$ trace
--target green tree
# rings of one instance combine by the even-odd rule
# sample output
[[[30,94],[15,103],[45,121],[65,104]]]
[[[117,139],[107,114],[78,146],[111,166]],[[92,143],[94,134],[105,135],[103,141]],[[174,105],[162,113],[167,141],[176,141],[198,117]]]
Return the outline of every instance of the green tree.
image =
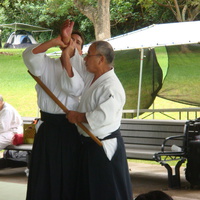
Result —
[[[16,22],[20,23],[24,23],[34,25],[43,26],[47,28],[46,22],[42,21],[41,17],[45,17],[44,16],[42,12],[44,9],[45,4],[46,6],[46,1],[29,1],[17,0],[7,1],[9,0],[5,0],[0,2],[1,14],[0,20],[0,24],[7,24]],[[4,29],[3,32],[2,36],[4,41],[5,41],[10,33],[11,29]],[[47,35],[47,33],[42,33],[38,36]],[[49,17],[44,20],[49,21],[47,19],[52,19]],[[44,38],[48,37],[49,38],[49,32],[48,35]]]
[[[143,26],[141,26],[143,23],[143,16],[142,7],[136,3],[139,1],[135,0],[130,0],[126,1],[122,0],[111,0],[110,8],[111,20],[111,30],[112,36],[114,36],[132,31]]]
[[[171,10],[171,11],[175,17],[178,22],[191,21],[195,20],[200,13],[200,0],[158,0],[160,1],[154,0],[139,0],[139,3],[146,8],[150,9],[153,5],[154,4],[156,4],[162,7],[164,7]]]
[[[83,14],[88,17],[93,24],[95,31],[95,36],[97,40],[101,40],[103,39],[110,38],[111,37],[110,24],[110,0],[98,0],[94,1],[90,0],[73,0],[73,1],[75,5],[80,11]]]
[[[111,36],[110,32],[106,37],[105,34],[106,30],[111,30],[112,36],[128,32],[137,29],[137,27],[141,27],[141,22],[143,17],[141,13],[141,6],[137,4],[138,0],[128,0],[125,2],[122,0],[110,0],[110,11],[107,9],[106,13],[110,12],[110,16],[105,19],[102,17],[106,14],[102,14],[106,11],[102,11],[102,6],[109,8],[109,6],[105,6],[109,3],[109,1],[102,0],[72,0],[49,0],[47,4],[49,10],[57,16],[69,18],[75,20],[75,28],[79,27],[82,32],[85,33],[86,41],[90,41],[96,39],[103,39]],[[110,24],[109,27],[105,24]]]
[[[40,26],[53,29],[53,37],[59,35],[61,23],[68,18],[75,21],[75,29],[78,29],[85,34],[86,43],[96,39],[103,39],[109,37],[118,35],[142,28],[151,24],[154,23],[170,22],[175,20],[170,13],[170,10],[155,4],[151,6],[151,10],[144,6],[144,4],[139,4],[137,0],[108,0],[110,1],[102,0],[42,0],[38,1],[34,0],[0,0],[0,24],[17,22]],[[39,42],[49,39],[49,33],[36,34],[36,37]],[[4,30],[3,32],[4,42],[10,33],[10,29],[6,35]],[[109,14],[104,18],[105,13]],[[103,7],[107,7],[104,11]]]

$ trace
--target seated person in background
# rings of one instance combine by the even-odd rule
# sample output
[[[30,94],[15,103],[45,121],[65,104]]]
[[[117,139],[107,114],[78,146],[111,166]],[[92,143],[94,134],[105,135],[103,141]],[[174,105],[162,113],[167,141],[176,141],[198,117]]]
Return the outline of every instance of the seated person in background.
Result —
[[[0,151],[4,149],[7,146],[12,144],[12,142],[13,138],[16,133],[22,133],[23,129],[22,128],[22,121],[21,117],[15,108],[6,102],[5,103],[1,94],[0,97]],[[7,151],[4,151],[4,158],[0,159],[0,168],[13,167],[17,167],[26,166],[26,156],[27,152],[16,151],[12,151],[11,150]],[[5,158],[8,158],[8,160],[6,159]]]
[[[136,197],[135,200],[172,200],[174,199],[167,194],[162,191],[156,190],[154,191],[149,191],[151,192],[141,194]]]

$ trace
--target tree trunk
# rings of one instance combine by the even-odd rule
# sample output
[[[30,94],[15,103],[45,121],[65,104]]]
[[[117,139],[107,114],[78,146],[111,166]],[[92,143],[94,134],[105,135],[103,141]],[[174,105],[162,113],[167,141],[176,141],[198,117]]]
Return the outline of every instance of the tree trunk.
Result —
[[[93,7],[92,5],[87,4],[87,1],[79,0],[74,0],[74,3],[81,13],[88,17],[92,22],[94,26],[95,32],[95,36],[96,40],[101,40],[112,37],[111,36],[110,29],[110,0],[98,0],[97,5],[97,7]]]
[[[183,21],[180,10],[179,5],[177,1],[178,0],[174,0],[175,9],[176,11],[176,15],[175,15],[178,22],[182,22]]]
[[[97,15],[94,22],[95,31],[95,35],[97,40],[101,40],[106,39],[111,37],[110,28],[110,0],[98,0],[98,8]]]

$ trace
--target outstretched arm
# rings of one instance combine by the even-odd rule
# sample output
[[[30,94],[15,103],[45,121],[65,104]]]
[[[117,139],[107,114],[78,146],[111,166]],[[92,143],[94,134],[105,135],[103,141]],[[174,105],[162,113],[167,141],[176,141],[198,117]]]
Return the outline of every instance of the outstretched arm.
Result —
[[[58,37],[45,42],[41,44],[35,48],[34,48],[32,52],[35,54],[42,53],[46,51],[50,48],[58,46],[61,48],[65,48],[66,46],[61,39],[61,36],[58,36]]]
[[[73,55],[75,50],[74,45],[72,40],[70,40],[69,45],[62,51],[61,60],[63,68],[65,68],[65,69],[67,72],[69,77],[73,77],[74,76],[71,64],[70,59]]]

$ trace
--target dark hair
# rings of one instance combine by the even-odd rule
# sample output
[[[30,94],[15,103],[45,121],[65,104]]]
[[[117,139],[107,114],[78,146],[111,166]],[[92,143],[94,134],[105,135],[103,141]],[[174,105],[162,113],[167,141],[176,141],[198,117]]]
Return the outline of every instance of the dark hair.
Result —
[[[97,49],[98,53],[103,54],[101,55],[105,56],[106,59],[108,64],[111,64],[113,62],[114,58],[114,51],[111,45],[109,45],[111,44],[105,41],[96,41],[91,44],[94,44],[96,47],[96,51]]]
[[[73,30],[71,35],[75,34],[80,36],[82,40],[81,48],[82,50],[85,40],[83,34],[79,31],[77,30]]]
[[[156,190],[155,191],[151,191],[147,193],[141,194],[136,197],[135,200],[172,200],[174,199],[167,194],[162,191]]]

